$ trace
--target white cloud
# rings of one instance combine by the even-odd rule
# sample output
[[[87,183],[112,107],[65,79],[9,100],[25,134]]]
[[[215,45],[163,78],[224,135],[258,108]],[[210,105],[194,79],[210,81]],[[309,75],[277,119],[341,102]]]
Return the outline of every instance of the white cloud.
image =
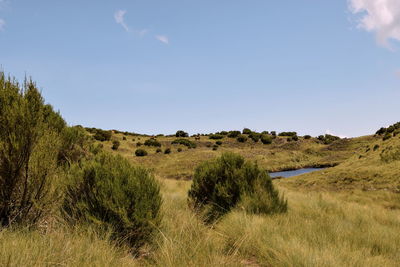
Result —
[[[119,10],[114,13],[114,16],[116,23],[120,24],[128,33],[130,31],[128,26],[127,25],[124,20],[124,17],[126,13],[126,10]]]
[[[4,29],[5,24],[7,24],[4,22],[6,21],[0,18],[0,31],[3,31]]]
[[[348,0],[350,11],[354,14],[360,15],[358,23],[358,27],[367,31],[375,33],[378,43],[389,48],[390,48],[389,39],[400,41],[400,0]]]
[[[165,44],[169,44],[169,40],[167,36],[163,35],[156,35],[155,38],[161,42]]]

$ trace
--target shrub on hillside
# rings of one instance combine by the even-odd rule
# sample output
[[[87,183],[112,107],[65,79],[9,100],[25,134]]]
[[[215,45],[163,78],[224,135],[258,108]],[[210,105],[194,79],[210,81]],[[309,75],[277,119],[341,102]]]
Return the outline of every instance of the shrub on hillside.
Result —
[[[170,148],[166,148],[164,152],[164,154],[170,154],[171,153],[171,149]]]
[[[225,138],[223,137],[225,136],[218,134],[213,134],[209,136],[209,139],[217,140]]]
[[[178,130],[175,135],[177,137],[188,137],[189,136],[188,133],[185,132],[181,130]]]
[[[195,148],[197,147],[196,143],[193,142],[188,139],[185,139],[181,138],[180,139],[176,139],[170,143],[173,144],[179,144],[187,146],[189,148]]]
[[[110,140],[112,135],[111,131],[105,131],[100,129],[96,129],[94,136],[93,135],[94,139],[95,139],[99,141],[108,141]]]
[[[113,141],[112,149],[114,150],[118,150],[119,146],[120,146],[120,142],[118,140],[114,140],[116,141]]]
[[[277,136],[283,136],[288,137],[297,136],[297,132],[282,132]]]
[[[250,140],[251,139],[256,143],[260,140],[261,134],[255,132],[251,132],[249,135]]]
[[[213,151],[214,149],[214,151],[218,149],[219,146],[215,144],[214,144],[212,148]]]
[[[277,133],[276,135],[276,131],[271,131],[271,135],[274,137],[276,137]]]
[[[204,162],[197,167],[194,174],[192,186],[188,193],[188,201],[190,206],[195,210],[203,214],[206,222],[212,222],[238,205],[239,203],[246,211],[254,213],[264,213],[268,214],[272,213],[283,212],[287,211],[287,203],[279,194],[273,186],[271,179],[266,171],[259,169],[256,163],[246,162],[242,156],[231,153],[224,153],[222,156],[212,160]]]
[[[137,142],[136,145],[138,147],[142,146],[144,144],[140,142]]]
[[[236,138],[242,133],[239,131],[230,131],[227,136],[227,137],[232,138]]]
[[[161,143],[155,139],[149,139],[145,141],[144,144],[146,146],[148,146],[161,147]]]
[[[310,135],[306,135],[305,134],[304,139],[309,140],[307,139],[311,139],[311,136]]]
[[[216,141],[216,145],[220,146],[221,144],[222,146],[222,141]]]
[[[138,149],[135,151],[135,155],[138,157],[148,156],[146,155],[148,154],[146,150],[142,149]]]
[[[129,245],[134,253],[138,252],[138,249],[146,243],[150,242],[152,237],[161,221],[160,213],[160,209],[162,201],[159,186],[153,176],[144,168],[131,166],[127,160],[119,156],[113,156],[105,153],[101,153],[92,160],[83,162],[79,165],[74,166],[71,170],[70,175],[71,181],[67,187],[65,200],[63,206],[63,213],[68,222],[73,224],[82,223],[89,223],[100,229],[111,233],[111,237],[118,242],[125,243]]]
[[[161,148],[157,148],[156,151],[156,153],[161,153],[162,151],[162,149]]]
[[[340,137],[327,134],[323,135],[318,136],[318,140],[322,141],[325,144],[330,144],[334,142],[335,141],[340,140]]]
[[[237,141],[241,143],[243,143],[247,141],[247,137],[245,135],[241,135],[237,137]]]
[[[391,138],[392,136],[392,134],[388,132],[387,131],[383,137],[383,141],[385,141]]]
[[[123,138],[124,141],[127,140],[127,139],[124,135]]]
[[[242,130],[242,134],[251,134],[252,132],[249,128],[245,128]]]
[[[266,134],[260,136],[262,137],[260,138],[262,143],[265,144],[271,144],[272,142],[272,137],[268,135],[264,135]]]
[[[299,139],[297,135],[291,137],[292,141],[298,141]]]
[[[182,148],[179,148],[178,147],[177,152],[182,152]]]

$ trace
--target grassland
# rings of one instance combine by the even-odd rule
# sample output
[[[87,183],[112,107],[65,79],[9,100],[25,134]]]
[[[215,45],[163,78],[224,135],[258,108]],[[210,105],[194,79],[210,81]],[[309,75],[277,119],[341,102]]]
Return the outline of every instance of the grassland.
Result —
[[[384,141],[380,138],[371,136],[340,140],[326,146],[314,139],[287,142],[285,138],[277,138],[270,146],[252,142],[241,143],[229,138],[222,139],[223,144],[214,152],[210,146],[216,142],[203,135],[200,140],[190,139],[198,144],[196,149],[190,149],[181,145],[170,145],[174,137],[158,137],[163,149],[170,147],[172,154],[156,153],[156,147],[144,147],[149,153],[148,157],[134,157],[137,142],[143,142],[149,137],[114,134],[111,141],[103,142],[104,149],[123,155],[133,163],[152,168],[162,186],[164,219],[154,243],[144,248],[140,258],[132,258],[124,247],[118,247],[90,229],[71,229],[58,220],[44,231],[3,230],[0,234],[0,266],[160,266],[399,266],[400,262],[400,198],[399,193],[400,161],[396,157],[400,141],[398,137]],[[202,161],[214,157],[225,151],[238,152],[248,159],[256,160],[260,166],[272,171],[324,165],[338,165],[331,168],[289,179],[274,180],[275,184],[288,200],[289,210],[287,214],[270,216],[248,215],[238,207],[211,227],[203,224],[187,207],[187,192],[191,184],[190,180],[194,167]],[[119,140],[121,144],[118,150],[111,150],[112,140]],[[183,151],[177,152],[180,147]]]

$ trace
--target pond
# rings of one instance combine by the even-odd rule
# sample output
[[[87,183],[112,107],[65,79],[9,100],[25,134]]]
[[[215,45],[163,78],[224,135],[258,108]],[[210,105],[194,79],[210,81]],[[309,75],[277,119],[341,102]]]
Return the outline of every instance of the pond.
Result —
[[[269,173],[269,174],[271,178],[275,178],[280,177],[287,178],[300,175],[303,174],[312,172],[324,169],[325,168],[304,168],[302,169],[294,170],[277,172],[273,172]]]

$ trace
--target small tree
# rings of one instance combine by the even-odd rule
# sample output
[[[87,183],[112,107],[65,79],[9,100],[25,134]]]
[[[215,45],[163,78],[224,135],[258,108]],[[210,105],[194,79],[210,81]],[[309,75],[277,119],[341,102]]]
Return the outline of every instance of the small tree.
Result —
[[[138,157],[148,156],[146,155],[148,154],[146,150],[142,149],[138,149],[135,151],[135,155]]]
[[[177,137],[188,137],[189,136],[187,132],[185,132],[182,130],[178,130],[175,135]]]

